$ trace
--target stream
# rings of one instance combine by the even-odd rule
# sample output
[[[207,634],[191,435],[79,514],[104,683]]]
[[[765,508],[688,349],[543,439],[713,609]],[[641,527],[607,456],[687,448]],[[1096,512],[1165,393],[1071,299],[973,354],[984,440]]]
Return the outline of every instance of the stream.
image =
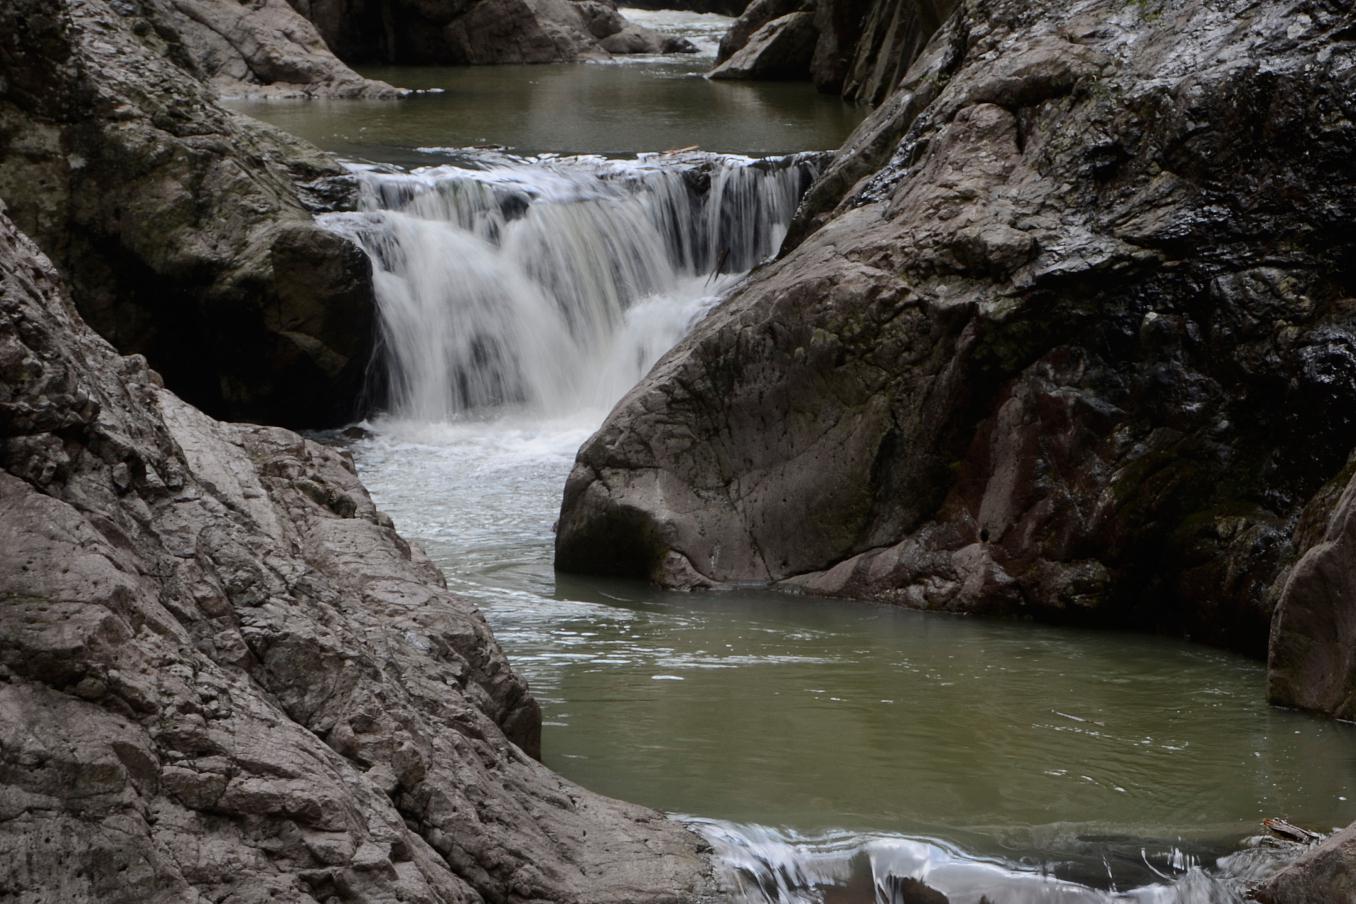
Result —
[[[748,591],[672,594],[641,584],[553,573],[553,525],[574,454],[612,407],[750,268],[776,253],[799,198],[826,161],[817,151],[838,144],[862,114],[801,85],[722,85],[696,78],[708,59],[645,58],[612,64],[366,72],[398,83],[442,90],[399,103],[247,104],[237,106],[353,159],[364,201],[360,212],[327,215],[325,225],[357,240],[375,261],[384,345],[372,388],[383,410],[349,446],[377,503],[441,565],[453,590],[477,602],[544,709],[544,762],[589,789],[668,811],[703,833],[748,901],[908,902],[904,877],[923,879],[957,904],[1043,902],[1241,902],[1244,888],[1295,851],[1255,837],[1269,815],[1327,832],[1356,818],[1356,728],[1266,706],[1263,664],[1178,640],[913,612],[884,606]],[[647,24],[694,37],[709,53],[726,19],[678,13],[636,13]],[[665,155],[650,152],[697,144],[705,150]]]

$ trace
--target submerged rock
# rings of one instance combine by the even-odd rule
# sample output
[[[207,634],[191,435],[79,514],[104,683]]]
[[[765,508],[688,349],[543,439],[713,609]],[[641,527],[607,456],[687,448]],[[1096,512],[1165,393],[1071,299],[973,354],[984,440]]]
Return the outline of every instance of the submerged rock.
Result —
[[[38,903],[226,901],[596,902],[695,901],[711,891],[708,865],[696,835],[650,811],[602,798],[560,779],[534,760],[540,743],[540,712],[473,605],[449,594],[435,565],[400,538],[360,485],[348,455],[278,428],[216,422],[169,393],[142,357],[121,357],[80,322],[47,260],[0,216],[0,615],[0,894]]]
[[[682,39],[669,38],[625,20],[611,0],[381,0],[288,0],[296,10],[313,22],[329,46],[346,62],[410,65],[445,65],[560,62],[602,57],[615,54],[696,52],[695,46]]]
[[[157,2],[117,5],[106,0],[14,0],[0,5],[0,76],[8,88],[0,97],[0,191],[15,221],[57,261],[86,320],[124,352],[144,354],[177,392],[216,414],[308,427],[351,421],[374,343],[370,264],[356,248],[313,226],[312,206],[334,202],[348,175],[337,163],[301,141],[222,109],[198,77],[192,41],[175,23],[194,3],[175,4],[173,17]]]
[[[556,549],[560,569],[641,576],[672,586],[761,582],[814,593],[880,599],[922,608],[1021,614],[1175,632],[1262,655],[1278,583],[1298,551],[1292,528],[1312,497],[1343,468],[1356,441],[1355,255],[1356,65],[1352,11],[1312,2],[1034,5],[1013,0],[969,1],[934,39],[896,92],[855,135],[802,206],[791,251],[750,278],[632,391],[584,447],[565,491]]]

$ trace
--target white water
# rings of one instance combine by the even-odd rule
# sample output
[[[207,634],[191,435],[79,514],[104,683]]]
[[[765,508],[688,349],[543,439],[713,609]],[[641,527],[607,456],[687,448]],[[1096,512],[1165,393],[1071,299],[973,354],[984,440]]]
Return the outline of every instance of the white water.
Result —
[[[441,422],[513,408],[544,414],[605,411],[670,347],[734,279],[778,250],[800,196],[817,168],[815,156],[806,155],[769,162],[740,157],[699,154],[620,161],[594,157],[521,158],[485,153],[465,156],[461,163],[406,173],[362,172],[363,213],[331,215],[328,224],[358,239],[375,261],[389,414],[412,422]]]

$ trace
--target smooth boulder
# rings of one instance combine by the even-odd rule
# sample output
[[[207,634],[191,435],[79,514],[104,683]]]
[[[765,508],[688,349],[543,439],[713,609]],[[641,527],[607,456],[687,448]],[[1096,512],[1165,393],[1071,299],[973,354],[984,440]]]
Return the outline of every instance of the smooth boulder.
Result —
[[[300,140],[223,109],[200,77],[173,18],[152,3],[134,7],[110,0],[15,0],[0,6],[0,76],[10,88],[0,96],[0,191],[15,221],[56,260],[85,319],[123,352],[144,354],[177,393],[217,415],[314,428],[348,422],[357,416],[375,336],[371,265],[355,247],[316,228],[313,211],[350,202],[355,188],[341,165]]]
[[[800,77],[808,65],[814,51],[817,34],[814,23],[814,14],[810,12],[793,12],[767,22],[752,34],[744,45],[706,75],[711,79],[794,79]]]

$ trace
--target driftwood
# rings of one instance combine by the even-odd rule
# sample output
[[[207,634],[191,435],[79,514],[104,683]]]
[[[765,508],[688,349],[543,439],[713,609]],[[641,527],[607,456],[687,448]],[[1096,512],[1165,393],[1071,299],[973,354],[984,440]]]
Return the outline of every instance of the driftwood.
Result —
[[[1280,837],[1289,840],[1305,844],[1311,844],[1321,839],[1322,835],[1294,825],[1283,819],[1277,818],[1265,818],[1262,823],[1267,830]]]

